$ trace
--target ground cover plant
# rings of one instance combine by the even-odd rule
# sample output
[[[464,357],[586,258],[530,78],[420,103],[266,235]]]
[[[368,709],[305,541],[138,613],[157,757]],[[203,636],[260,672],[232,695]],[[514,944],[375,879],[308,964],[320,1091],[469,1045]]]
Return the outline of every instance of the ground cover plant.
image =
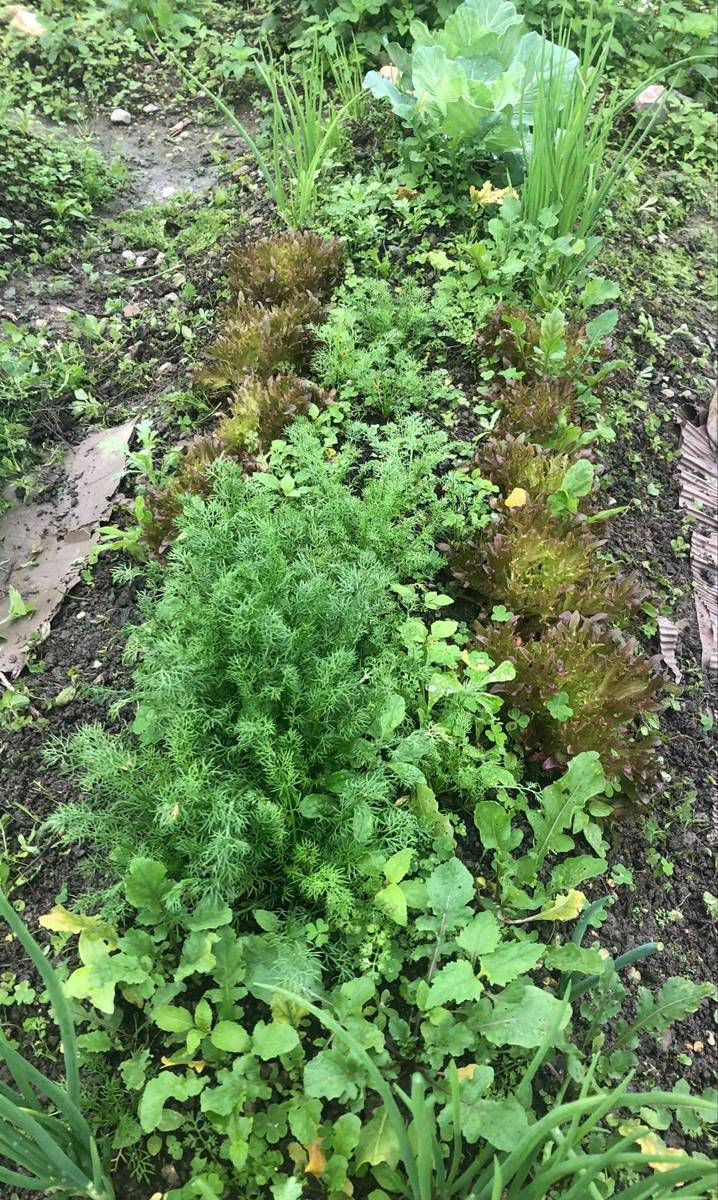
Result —
[[[713,712],[702,688],[687,555],[691,530],[670,508],[674,406],[697,417],[709,398],[710,356],[697,337],[713,292],[697,216],[706,194],[709,67],[694,50],[711,39],[701,12],[658,0],[648,16],[602,0],[586,15],[574,6],[482,0],[296,0],[247,6],[114,0],[105,13],[84,2],[7,11],[6,139],[39,115],[103,122],[87,103],[127,108],[102,160],[60,131],[13,147],[47,189],[36,196],[19,170],[8,175],[14,255],[0,297],[0,448],[8,529],[25,499],[63,500],[62,447],[97,425],[136,421],[115,508],[58,612],[35,636],[24,672],[2,646],[34,599],[12,590],[0,634],[0,760],[7,798],[0,821],[0,1182],[9,1200],[28,1193],[125,1200],[605,1200],[679,1196],[715,1200],[715,1087],[708,923],[716,914],[706,802]],[[655,68],[694,97],[646,114],[634,113],[634,93]]]

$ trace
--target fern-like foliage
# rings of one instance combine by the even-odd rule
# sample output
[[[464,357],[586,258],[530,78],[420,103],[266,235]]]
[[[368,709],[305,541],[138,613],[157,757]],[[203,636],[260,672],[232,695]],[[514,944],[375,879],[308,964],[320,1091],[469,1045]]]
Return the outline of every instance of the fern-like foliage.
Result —
[[[360,447],[351,447],[330,464],[310,424],[299,421],[289,441],[296,474],[307,480],[301,498],[288,501],[265,488],[259,475],[246,479],[237,465],[221,458],[210,468],[211,496],[183,495],[178,536],[169,553],[161,591],[145,601],[144,620],[128,642],[128,659],[137,663],[132,697],[137,713],[130,731],[121,737],[91,725],[49,752],[81,782],[81,800],[60,806],[49,823],[67,841],[88,840],[101,850],[118,875],[138,852],[164,861],[188,892],[265,898],[269,903],[321,907],[335,919],[346,918],[379,854],[416,841],[421,830],[409,807],[395,807],[401,783],[387,762],[391,744],[377,740],[373,724],[400,680],[404,656],[399,635],[403,614],[392,588],[399,581],[428,579],[443,561],[433,546],[451,518],[448,501],[437,500],[434,472],[448,452],[443,435],[424,433],[416,422],[387,434],[377,461],[359,468]],[[348,476],[363,486],[361,493],[347,487]]]
[[[424,292],[414,283],[407,283],[393,295],[385,280],[361,279],[344,288],[326,322],[317,334],[318,343],[313,362],[314,371],[325,387],[335,389],[341,398],[355,401],[385,418],[413,410],[421,410],[436,402],[446,406],[456,394],[444,372],[426,369],[424,347],[432,332],[435,319]]]
[[[642,731],[645,717],[658,709],[665,680],[660,672],[660,660],[644,657],[633,639],[627,639],[599,618],[583,619],[576,613],[566,614],[555,624],[544,630],[538,639],[523,639],[511,625],[477,627],[477,645],[497,661],[508,659],[516,666],[515,678],[496,686],[529,720],[518,733],[528,752],[547,760],[547,765],[564,764],[584,750],[598,750],[607,776],[620,775],[641,789],[654,781],[661,764],[656,752],[659,739],[656,733]]]

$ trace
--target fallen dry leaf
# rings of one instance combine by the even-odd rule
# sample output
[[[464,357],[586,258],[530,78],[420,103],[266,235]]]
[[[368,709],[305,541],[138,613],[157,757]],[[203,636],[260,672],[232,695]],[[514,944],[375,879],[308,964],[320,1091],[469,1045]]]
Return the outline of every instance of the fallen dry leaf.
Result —
[[[51,620],[65,595],[77,582],[91,547],[99,540],[98,527],[108,514],[125,464],[127,447],[136,422],[132,420],[112,429],[93,432],[67,452],[63,466],[64,479],[61,490],[50,499],[12,509],[0,519],[0,544],[3,548],[0,570],[0,622],[9,615],[10,587],[34,606],[31,612],[0,627],[0,670],[15,679],[25,665],[28,640],[34,636],[40,640],[49,634]],[[112,449],[106,444],[110,438],[113,442]]]
[[[385,64],[380,68],[379,73],[381,77],[390,81],[391,83],[396,84],[400,76],[400,73],[398,68],[392,64]]]
[[[509,196],[518,197],[518,193],[513,187],[509,186],[500,189],[494,188],[490,181],[486,179],[480,190],[472,185],[469,190],[470,202],[475,206],[485,206],[497,204],[502,204],[505,199]]]
[[[691,540],[691,566],[696,613],[702,649],[702,662],[705,669],[718,671],[718,463],[715,449],[706,426],[698,427],[686,422],[682,427],[681,440],[680,488],[679,504],[695,520]]]
[[[185,129],[192,123],[192,117],[184,117],[168,130],[168,136],[176,136]]]
[[[688,625],[688,621],[684,620],[674,622],[668,618],[659,615],[657,622],[659,635],[661,656],[664,662],[673,675],[676,682],[681,683],[682,673],[677,662],[676,653],[681,635]]]
[[[681,1158],[685,1157],[684,1151],[678,1148],[667,1146],[657,1134],[651,1132],[635,1139],[642,1152],[647,1155],[671,1156],[673,1158]],[[649,1161],[649,1167],[658,1172],[666,1172],[672,1170],[676,1164],[668,1161]]]

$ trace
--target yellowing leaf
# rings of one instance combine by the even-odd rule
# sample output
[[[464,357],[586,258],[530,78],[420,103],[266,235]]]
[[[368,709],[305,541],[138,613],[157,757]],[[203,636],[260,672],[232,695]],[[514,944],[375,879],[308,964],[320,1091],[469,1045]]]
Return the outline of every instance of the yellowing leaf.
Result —
[[[642,1152],[647,1155],[669,1156],[673,1158],[683,1158],[687,1156],[680,1148],[667,1147],[660,1137],[652,1131],[635,1139]],[[649,1166],[657,1172],[666,1172],[672,1170],[676,1163],[668,1161],[649,1161]]]
[[[304,1167],[308,1160],[307,1153],[304,1147],[299,1143],[295,1141],[290,1141],[287,1147],[287,1153],[291,1161],[297,1166]]]
[[[585,906],[586,900],[585,894],[579,890],[571,889],[566,894],[557,896],[533,918],[534,920],[567,921],[575,919],[582,911]]]
[[[496,204],[502,204],[504,200],[508,196],[518,197],[518,193],[514,188],[510,186],[500,189],[494,188],[489,179],[482,184],[481,190],[471,185],[469,190],[470,200],[474,207],[491,205]]]
[[[117,947],[117,933],[113,926],[96,916],[71,913],[61,905],[57,905],[48,913],[39,918],[39,925],[52,931],[83,935],[107,942],[112,949]]]
[[[457,1073],[459,1080],[468,1079],[472,1079],[476,1071],[477,1065],[476,1063],[471,1063],[458,1068]]]
[[[177,1066],[186,1067],[193,1070],[200,1075],[207,1065],[205,1061],[201,1060],[187,1060],[181,1057],[175,1059],[162,1056],[160,1061],[163,1068],[167,1068]]]
[[[519,487],[515,487],[506,498],[504,502],[505,506],[509,508],[519,508],[526,505],[528,498],[528,494],[525,489]]]
[[[327,1164],[327,1159],[322,1149],[323,1137],[318,1137],[305,1146],[308,1155],[308,1159],[305,1169],[305,1174],[310,1174],[320,1178],[323,1174]]]

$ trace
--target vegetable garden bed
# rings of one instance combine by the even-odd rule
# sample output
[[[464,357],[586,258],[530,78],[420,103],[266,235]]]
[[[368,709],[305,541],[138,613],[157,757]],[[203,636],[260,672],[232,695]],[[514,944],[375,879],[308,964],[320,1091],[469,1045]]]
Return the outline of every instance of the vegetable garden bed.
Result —
[[[9,926],[0,958],[0,1196],[235,1200],[511,1200],[715,1196],[714,709],[704,632],[696,622],[690,554],[695,523],[680,509],[680,422],[704,423],[716,375],[712,24],[700,6],[657,3],[643,18],[608,0],[592,9],[535,2],[524,15],[500,0],[256,6],[124,2],[70,9],[47,2],[36,11],[10,8],[0,170],[0,441],[6,522],[33,501],[63,507],[62,454],[92,430],[137,422],[111,513],[51,623],[37,620],[26,564],[6,559],[0,707],[0,915]],[[642,112],[641,83],[675,86]],[[93,143],[57,126],[92,117]]]

